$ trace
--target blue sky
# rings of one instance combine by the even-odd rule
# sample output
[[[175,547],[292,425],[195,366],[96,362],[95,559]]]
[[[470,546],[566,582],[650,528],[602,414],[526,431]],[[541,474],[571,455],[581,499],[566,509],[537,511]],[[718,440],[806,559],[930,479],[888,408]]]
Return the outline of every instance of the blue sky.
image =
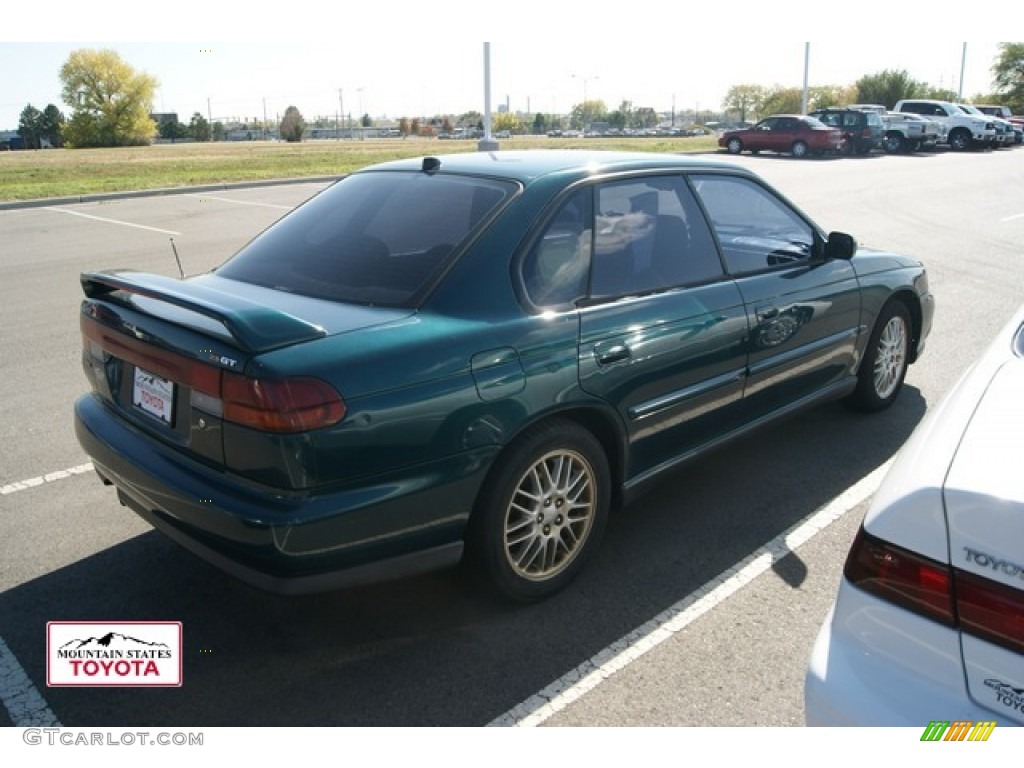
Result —
[[[184,122],[196,111],[214,118],[275,118],[294,103],[308,120],[320,115],[333,117],[342,109],[356,118],[362,112],[395,118],[483,110],[483,43],[448,39],[438,42],[429,35],[394,41],[383,35],[342,32],[302,42],[240,41],[225,33],[223,40],[136,42],[159,36],[151,29],[115,30],[108,41],[88,34],[79,42],[0,42],[0,72],[6,73],[0,85],[0,129],[15,129],[21,110],[28,102],[41,109],[51,102],[69,113],[60,98],[59,68],[75,48],[112,48],[137,70],[148,72],[159,80],[154,107],[157,111],[176,112]],[[700,40],[646,39],[641,43],[580,36],[570,40],[491,42],[490,49],[492,107],[507,102],[512,110],[564,112],[584,98],[603,100],[611,109],[624,100],[661,111],[718,108],[729,86],[742,83],[799,87],[803,81],[806,45],[802,42],[726,39],[723,31]],[[878,40],[868,46],[855,34],[850,41],[810,42],[808,75],[811,86],[850,84],[861,76],[887,69],[906,69],[915,79],[956,89],[959,83],[964,42],[907,43]],[[999,43],[967,43],[964,85],[965,98],[991,89],[991,68]]]

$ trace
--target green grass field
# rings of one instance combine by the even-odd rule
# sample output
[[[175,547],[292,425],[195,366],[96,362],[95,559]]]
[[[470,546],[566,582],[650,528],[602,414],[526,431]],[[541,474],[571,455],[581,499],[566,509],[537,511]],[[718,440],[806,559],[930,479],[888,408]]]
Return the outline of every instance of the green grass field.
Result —
[[[30,200],[132,190],[161,189],[198,185],[289,178],[340,175],[373,163],[412,156],[476,151],[477,141],[445,141],[420,139],[312,141],[295,144],[275,142],[233,142],[173,144],[104,149],[17,151],[0,152],[0,201]],[[715,137],[669,138],[550,139],[545,137],[523,137],[500,141],[501,149],[581,148],[630,150],[673,153],[708,151],[717,148]]]

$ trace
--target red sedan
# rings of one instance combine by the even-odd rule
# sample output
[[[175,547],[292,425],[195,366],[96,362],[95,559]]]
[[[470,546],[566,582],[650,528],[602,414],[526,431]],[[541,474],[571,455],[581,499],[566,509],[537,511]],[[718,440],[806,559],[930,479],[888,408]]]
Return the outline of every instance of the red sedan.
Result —
[[[732,154],[738,154],[744,151],[758,152],[767,151],[790,153],[795,157],[804,157],[810,154],[820,155],[826,152],[835,152],[839,150],[842,140],[842,132],[824,124],[816,118],[800,115],[773,115],[762,120],[751,128],[727,131],[719,138],[718,144]]]

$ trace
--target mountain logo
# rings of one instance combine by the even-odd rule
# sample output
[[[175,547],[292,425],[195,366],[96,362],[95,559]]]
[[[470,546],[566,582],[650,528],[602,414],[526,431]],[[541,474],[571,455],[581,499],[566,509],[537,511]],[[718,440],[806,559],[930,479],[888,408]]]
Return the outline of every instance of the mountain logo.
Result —
[[[55,621],[47,623],[47,684],[52,687],[63,686],[103,687],[182,686],[182,622],[112,622],[108,623]]]

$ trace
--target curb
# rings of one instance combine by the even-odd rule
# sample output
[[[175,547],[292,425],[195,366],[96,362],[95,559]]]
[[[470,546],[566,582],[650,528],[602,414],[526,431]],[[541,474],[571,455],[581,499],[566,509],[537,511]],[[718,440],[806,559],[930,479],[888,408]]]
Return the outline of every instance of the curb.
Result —
[[[256,180],[243,182],[219,183],[193,186],[117,192],[87,194],[76,196],[15,201],[0,201],[0,210],[12,210],[92,202],[101,202],[115,200],[203,192],[223,191],[227,190],[307,183],[327,183],[339,180],[344,175],[332,176],[304,177],[280,179]]]

